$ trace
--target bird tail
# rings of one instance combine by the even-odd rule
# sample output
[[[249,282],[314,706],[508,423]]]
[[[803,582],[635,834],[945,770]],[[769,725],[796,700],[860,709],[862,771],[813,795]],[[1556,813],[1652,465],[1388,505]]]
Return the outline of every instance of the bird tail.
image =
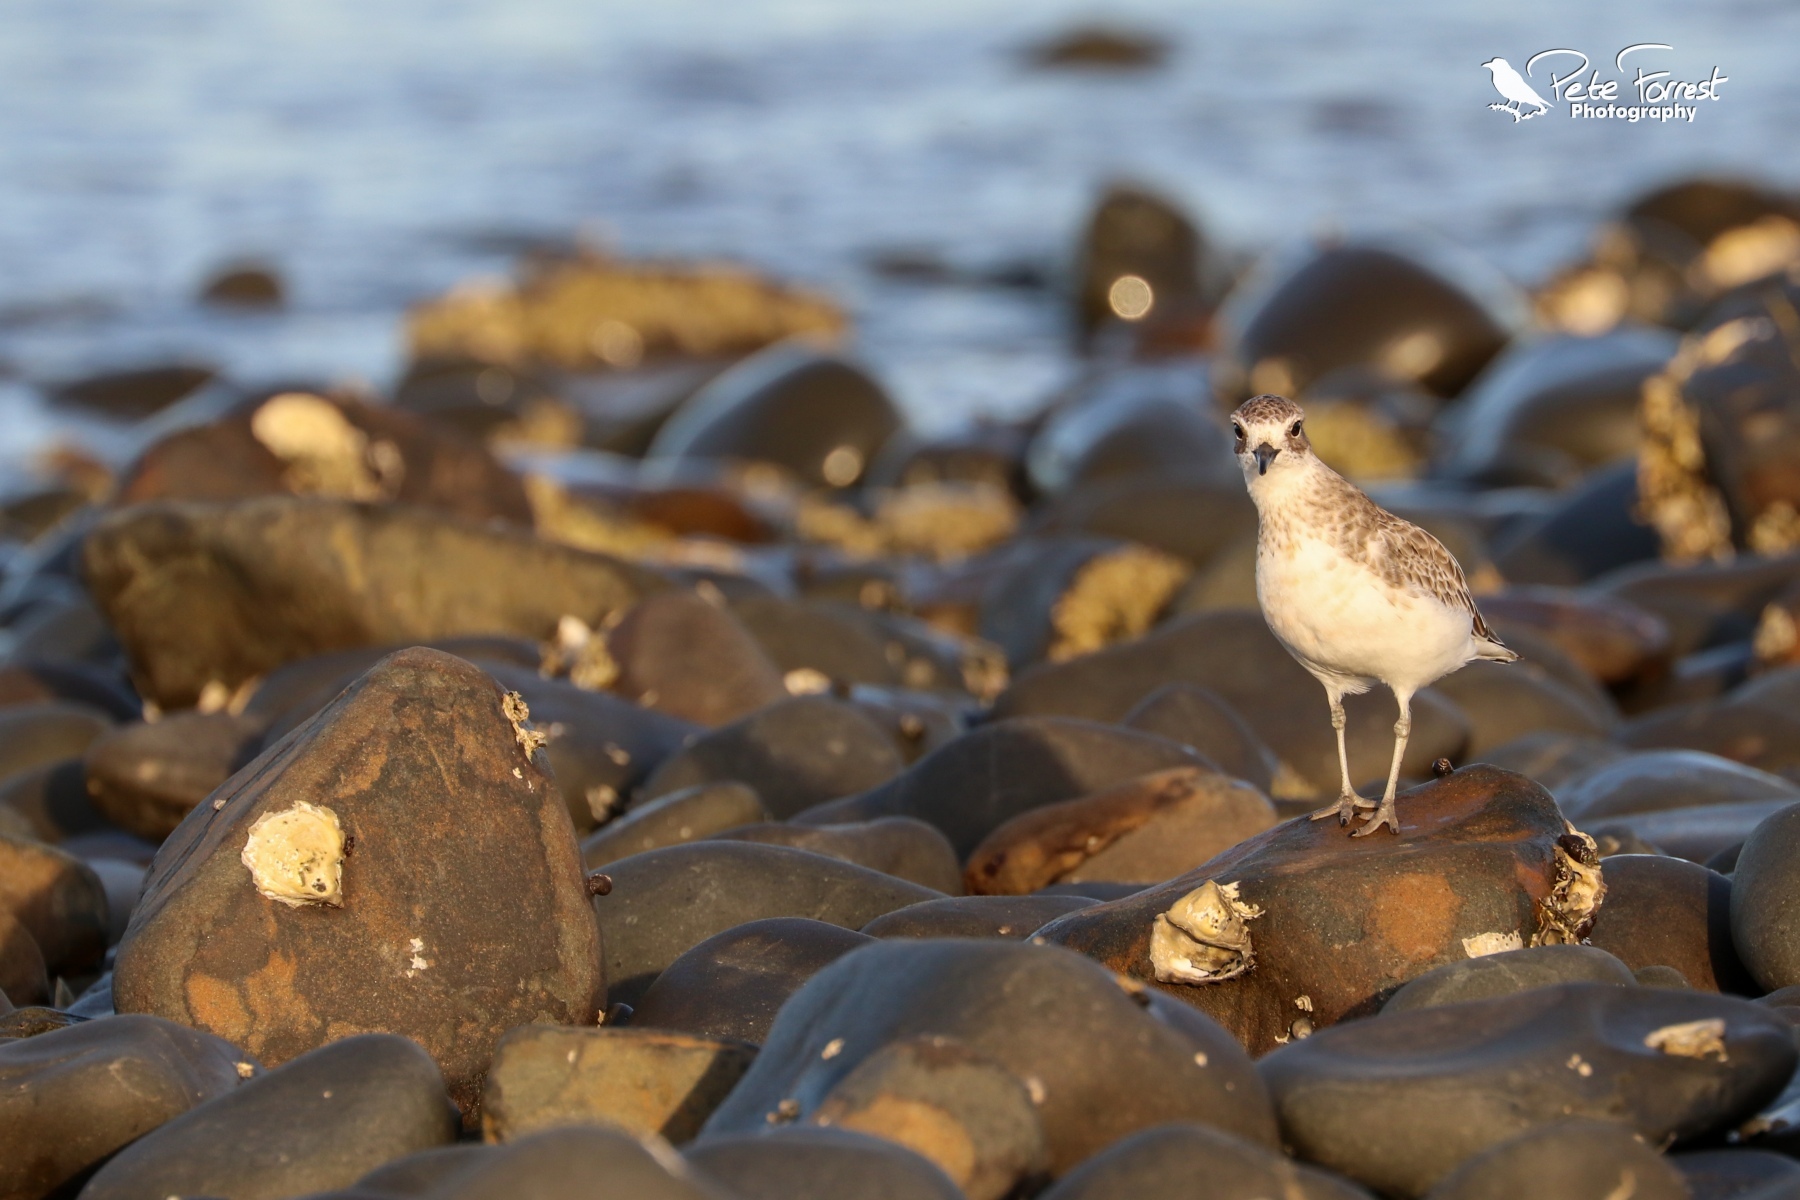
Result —
[[[1506,663],[1518,660],[1520,655],[1490,635],[1485,637],[1478,636],[1475,640],[1477,659]]]

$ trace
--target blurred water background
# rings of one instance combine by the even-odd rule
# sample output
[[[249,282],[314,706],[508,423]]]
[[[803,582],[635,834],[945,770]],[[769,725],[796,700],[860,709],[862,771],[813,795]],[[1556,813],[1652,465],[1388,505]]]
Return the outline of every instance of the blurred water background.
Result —
[[[1351,5],[1285,0],[1246,5],[916,0],[903,4],[818,0],[602,2],[583,0],[8,0],[0,9],[0,456],[13,457],[54,432],[33,385],[99,368],[184,356],[218,363],[239,379],[391,380],[402,360],[399,318],[408,304],[472,275],[504,273],[522,248],[578,237],[628,255],[726,256],[829,291],[852,311],[857,349],[927,428],[1030,407],[1070,369],[1065,306],[1054,286],[1097,188],[1114,177],[1141,179],[1186,203],[1212,236],[1246,257],[1322,229],[1424,228],[1470,249],[1519,282],[1532,283],[1582,251],[1599,218],[1645,186],[1695,170],[1800,182],[1791,139],[1800,122],[1800,8],[1764,0],[1661,4]],[[1622,45],[1665,41],[1682,76],[1724,72],[1723,97],[1684,126],[1546,118],[1515,124],[1496,112],[1483,60],[1570,45],[1607,64]],[[1162,67],[1131,72],[1031,70],[1022,48],[1071,25],[1095,19],[1156,34],[1171,46]],[[231,315],[194,304],[197,281],[223,261],[248,254],[275,263],[289,284],[290,305],[278,315]],[[932,258],[955,268],[931,283],[876,269],[893,258]]]

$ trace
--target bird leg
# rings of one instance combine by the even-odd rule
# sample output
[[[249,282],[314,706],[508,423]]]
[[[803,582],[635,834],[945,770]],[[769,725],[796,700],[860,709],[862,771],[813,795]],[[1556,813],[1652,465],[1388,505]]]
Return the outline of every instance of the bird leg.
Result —
[[[1341,693],[1328,689],[1332,725],[1336,733],[1337,749],[1341,775],[1340,797],[1336,803],[1309,814],[1311,820],[1320,820],[1336,815],[1341,825],[1347,825],[1355,813],[1355,808],[1373,808],[1373,803],[1362,799],[1356,795],[1351,785],[1348,769],[1345,731],[1347,720],[1341,701]]]
[[[1399,707],[1399,717],[1394,727],[1396,741],[1390,770],[1383,798],[1378,809],[1361,828],[1355,831],[1352,836],[1365,836],[1387,824],[1397,835],[1400,831],[1395,808],[1395,799],[1400,768],[1411,729],[1410,706],[1411,692],[1397,692],[1396,697]]]

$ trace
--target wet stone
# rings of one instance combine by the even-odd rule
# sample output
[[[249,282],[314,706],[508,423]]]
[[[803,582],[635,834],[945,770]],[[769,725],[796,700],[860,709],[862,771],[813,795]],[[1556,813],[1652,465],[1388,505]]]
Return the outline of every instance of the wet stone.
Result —
[[[610,999],[634,1006],[663,970],[682,954],[707,939],[743,923],[771,917],[805,917],[857,930],[880,914],[941,895],[935,891],[863,867],[799,850],[746,843],[707,841],[637,854],[610,864],[607,871],[613,882],[611,893],[596,899]]]
[[[622,1131],[590,1126],[551,1130],[492,1149],[434,1185],[427,1194],[435,1200],[558,1200],[592,1194],[601,1180],[608,1193],[633,1200],[730,1200],[728,1192],[688,1168],[673,1151],[649,1145]]]
[[[216,1033],[277,1066],[351,1029],[374,1029],[411,1036],[436,1057],[456,1101],[472,1114],[492,1047],[507,1029],[530,1020],[591,1021],[605,1000],[599,948],[574,834],[525,714],[476,666],[437,651],[415,648],[388,657],[305,725],[274,746],[182,824],[160,851],[119,952],[113,988],[119,1011],[149,1012]]]
[[[87,791],[95,808],[118,826],[156,843],[170,835],[184,817],[261,750],[262,721],[224,712],[203,713],[192,711],[171,714],[153,723],[138,722],[113,729],[91,744],[83,758]]]
[[[151,1016],[128,1016],[104,1021],[90,1021],[29,1038],[0,1042],[0,1195],[10,1200],[30,1200],[50,1194],[131,1142],[203,1102],[231,1092],[261,1069],[256,1061],[222,1040]]]
[[[1546,1195],[1573,1200],[1610,1200],[1625,1195],[1637,1200],[1689,1200],[1690,1193],[1680,1171],[1626,1127],[1610,1121],[1582,1119],[1529,1130],[1468,1160],[1429,1192],[1430,1200],[1508,1200],[1527,1195]]]
[[[575,615],[592,628],[667,583],[657,575],[611,558],[538,540],[522,530],[465,523],[417,508],[307,498],[267,497],[232,503],[159,502],[122,510],[101,521],[82,546],[82,569],[86,583],[125,647],[141,690],[166,709],[193,706],[210,682],[232,689],[287,662],[330,651],[472,634],[508,633],[536,639],[548,638],[564,615]]]
[[[633,854],[703,839],[720,832],[770,820],[770,815],[752,787],[733,781],[697,785],[666,794],[635,806],[622,816],[588,835],[581,844],[584,861],[591,870]]]
[[[1559,803],[1572,820],[1593,821],[1618,815],[1769,800],[1800,802],[1800,786],[1774,775],[1713,755],[1691,750],[1642,751],[1587,773],[1557,792]]]
[[[848,1130],[810,1126],[787,1126],[760,1134],[709,1137],[686,1148],[687,1160],[746,1200],[835,1200],[852,1195],[862,1200],[962,1200],[964,1193],[934,1162],[887,1139]]]
[[[702,735],[664,762],[643,786],[639,802],[707,783],[735,780],[753,787],[773,817],[784,820],[812,806],[872,788],[900,773],[905,762],[894,740],[871,716],[849,703],[826,696],[800,696],[778,702],[739,721]]]
[[[1778,798],[1762,800],[1667,809],[1644,813],[1630,813],[1586,822],[1596,838],[1607,837],[1620,842],[1653,846],[1657,852],[1706,865],[1744,842],[1762,821],[1790,806],[1793,801]]]
[[[806,824],[837,824],[893,815],[917,818],[940,828],[960,856],[970,853],[983,838],[1011,818],[1039,806],[1080,797],[1157,770],[1202,764],[1192,750],[1151,735],[1090,722],[1053,718],[997,721],[980,727],[934,751],[891,780],[853,797],[814,807],[796,818]]]
[[[1652,1143],[1692,1138],[1731,1127],[1774,1096],[1791,1073],[1796,1054],[1786,1022],[1747,1001],[1692,991],[1579,983],[1389,1015],[1322,1030],[1263,1058],[1258,1067],[1275,1098],[1285,1141],[1301,1157],[1342,1173],[1384,1194],[1420,1196],[1474,1156],[1528,1130],[1559,1125],[1571,1116],[1617,1120]]]
[[[1275,1195],[1288,1200],[1356,1200],[1369,1194],[1346,1180],[1293,1161],[1264,1146],[1203,1125],[1174,1123],[1151,1128],[1119,1141],[1082,1163],[1042,1195],[1042,1200],[1138,1200],[1142,1197],[1181,1195],[1198,1180],[1205,1180],[1206,1195],[1221,1200],[1264,1200]]]
[[[1184,767],[1150,774],[1084,798],[1044,805],[1019,814],[988,835],[970,854],[965,879],[971,893],[1023,895],[1054,883],[1099,881],[1153,884],[1187,872],[1240,842],[1277,824],[1276,811],[1264,795],[1251,785],[1206,768]]]
[[[1667,1162],[1679,1172],[1693,1200],[1733,1200],[1740,1196],[1761,1196],[1759,1189],[1778,1183],[1791,1187],[1800,1187],[1800,1163],[1787,1156],[1765,1150],[1721,1149],[1702,1150],[1671,1156]]]
[[[91,867],[62,850],[24,837],[0,834],[0,909],[10,913],[29,934],[42,953],[44,965],[52,975],[75,974],[97,966],[106,949],[109,914],[105,891]]]
[[[1352,839],[1335,821],[1290,820],[1157,887],[1062,918],[1037,935],[1085,953],[1112,970],[1167,991],[1220,1021],[1255,1053],[1264,1053],[1292,1037],[1300,1021],[1319,1030],[1345,1019],[1372,1014],[1396,987],[1435,968],[1498,950],[1577,940],[1584,935],[1604,892],[1596,857],[1580,836],[1571,833],[1549,795],[1519,776],[1478,764],[1399,796],[1400,835]]]
[[[1406,983],[1383,1004],[1381,1012],[1386,1014],[1515,994],[1539,987],[1581,982],[1633,986],[1636,982],[1630,966],[1606,951],[1584,945],[1546,945],[1486,955],[1439,967]]]
[[[531,1024],[511,1030],[500,1042],[484,1085],[482,1127],[489,1142],[509,1142],[553,1127],[606,1123],[640,1136],[656,1134],[674,1143],[687,1142],[749,1067],[756,1054],[751,1045],[646,1028],[574,1028]]]
[[[862,928],[862,933],[881,938],[993,938],[1026,939],[1050,921],[1096,903],[1084,897],[1062,896],[980,896],[953,897],[917,903],[879,917]]]
[[[331,1043],[178,1116],[113,1157],[81,1191],[86,1200],[152,1200],[173,1195],[274,1198],[344,1187],[381,1163],[455,1139],[456,1117],[433,1059],[408,1039],[389,1034],[362,1034]]]
[[[1589,944],[1613,954],[1634,970],[1660,965],[1675,969],[1693,988],[1751,995],[1759,990],[1737,955],[1731,932],[1732,881],[1698,864],[1660,855],[1622,854],[1605,860],[1607,897],[1589,935]]]
[[[1227,774],[1243,780],[1267,794],[1279,764],[1274,755],[1250,727],[1217,693],[1197,685],[1176,683],[1160,688],[1148,695],[1121,719],[1120,724],[1189,746]]]
[[[644,706],[708,727],[728,724],[787,697],[781,672],[731,610],[691,592],[672,592],[640,600],[606,636],[606,648],[618,672],[610,688]]]
[[[747,921],[698,943],[675,959],[639,998],[632,1019],[634,1026],[683,1031],[693,1035],[761,1044],[782,1005],[816,972],[845,953],[869,942],[870,936],[816,919],[789,917]]]
[[[1121,1136],[1170,1120],[1196,1120],[1274,1146],[1274,1130],[1248,1058],[1219,1027],[1156,997],[1135,996],[1094,964],[1055,948],[991,940],[895,939],[864,946],[821,971],[785,1005],[749,1074],[707,1124],[706,1135],[751,1133],[776,1121],[816,1122],[836,1090],[850,1085],[861,1067],[885,1053],[893,1071],[911,1058],[927,1067],[933,1038],[993,1063],[1018,1082],[1042,1124],[1051,1175],[1059,1174]],[[1068,1028],[1086,1031],[1078,1042],[1066,1037]]]
[[[885,817],[863,822],[819,826],[769,822],[727,830],[710,836],[718,840],[732,840],[790,847],[846,861],[952,895],[962,892],[962,872],[954,850],[943,834],[926,822],[908,817]]]

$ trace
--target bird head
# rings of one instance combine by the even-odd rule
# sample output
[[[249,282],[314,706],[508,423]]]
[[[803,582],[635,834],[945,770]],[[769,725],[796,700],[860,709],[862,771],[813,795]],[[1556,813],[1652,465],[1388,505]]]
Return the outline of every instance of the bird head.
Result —
[[[1480,65],[1492,73],[1497,71],[1500,66],[1507,65],[1504,59],[1500,58],[1496,58],[1483,63]]]
[[[1235,451],[1247,481],[1254,485],[1256,480],[1271,474],[1302,469],[1312,457],[1312,450],[1304,431],[1305,413],[1296,403],[1283,397],[1266,394],[1254,397],[1240,405],[1231,415],[1231,426],[1235,441]]]

